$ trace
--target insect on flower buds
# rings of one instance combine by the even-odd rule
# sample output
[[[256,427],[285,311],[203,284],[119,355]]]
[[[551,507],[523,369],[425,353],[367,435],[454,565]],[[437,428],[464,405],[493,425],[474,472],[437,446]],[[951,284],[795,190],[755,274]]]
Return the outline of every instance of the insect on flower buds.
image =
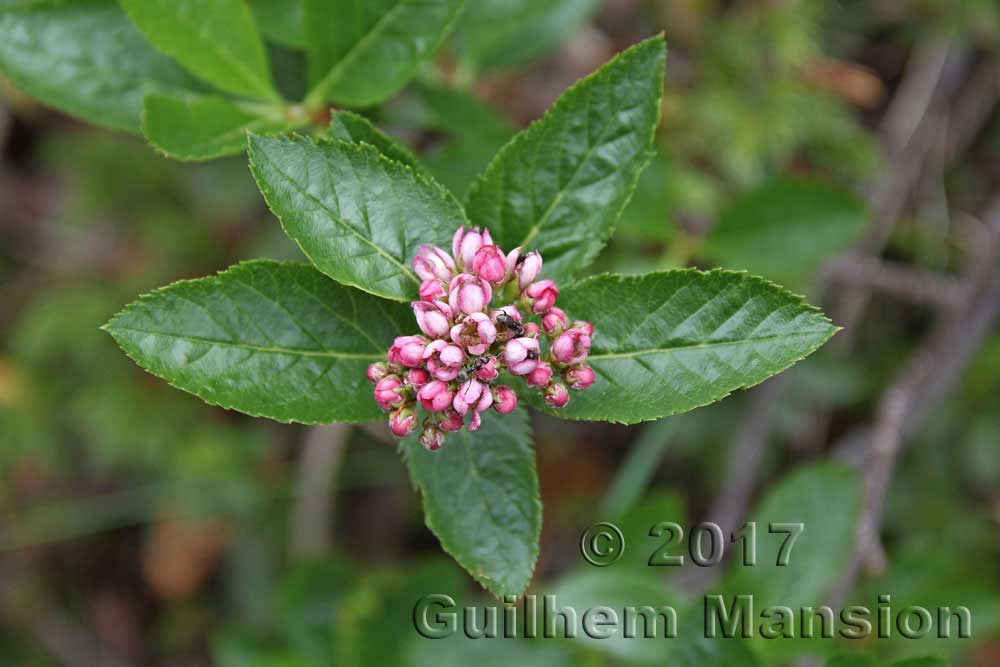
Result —
[[[436,246],[422,245],[413,260],[413,269],[420,278],[419,299],[410,304],[422,335],[400,336],[393,341],[385,361],[369,365],[366,377],[375,384],[374,399],[381,409],[389,413],[389,427],[400,438],[416,431],[419,409],[425,416],[419,442],[431,452],[442,447],[447,432],[479,430],[483,423],[483,413],[491,408],[501,416],[515,411],[519,398],[512,387],[498,383],[504,375],[523,376],[527,385],[538,389],[547,405],[559,409],[569,402],[569,388],[580,391],[595,383],[594,370],[581,364],[590,352],[593,325],[584,321],[570,321],[566,313],[555,305],[560,290],[551,279],[538,280],[543,265],[541,254],[516,248],[506,255],[493,241],[488,230],[459,228],[453,238],[451,255]],[[529,309],[527,317],[517,306]]]

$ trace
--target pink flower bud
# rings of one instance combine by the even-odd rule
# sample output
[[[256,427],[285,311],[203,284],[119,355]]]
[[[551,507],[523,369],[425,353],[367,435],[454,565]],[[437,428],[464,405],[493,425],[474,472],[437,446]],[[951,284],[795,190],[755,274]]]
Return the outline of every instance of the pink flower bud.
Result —
[[[422,301],[432,302],[446,299],[447,295],[447,283],[435,278],[431,278],[422,282],[419,291],[419,296]]]
[[[551,279],[545,279],[531,284],[525,288],[524,295],[532,305],[533,312],[540,315],[553,307],[559,294],[559,290]]]
[[[390,415],[389,422],[389,426],[392,433],[397,437],[401,438],[406,436],[415,430],[417,420],[415,411],[410,407],[401,407]]]
[[[570,368],[565,377],[570,383],[570,388],[578,391],[586,389],[594,383],[595,379],[595,373],[591,367],[581,365]]]
[[[427,342],[422,336],[402,336],[395,339],[388,353],[387,357],[390,364],[407,367],[416,367],[422,365],[423,352]]]
[[[493,406],[496,411],[502,414],[507,414],[511,412],[516,408],[518,399],[515,391],[509,386],[501,385],[493,388]]]
[[[428,371],[422,368],[411,368],[404,375],[404,380],[405,384],[415,387],[420,387],[430,381],[430,375]]]
[[[429,451],[435,451],[439,449],[444,445],[445,433],[430,421],[425,421],[425,425],[421,435],[418,441]]]
[[[378,362],[370,365],[367,370],[367,377],[369,381],[375,383],[387,376],[390,372],[390,368],[388,364],[384,362]]]
[[[497,340],[501,342],[505,342],[513,338],[522,336],[523,330],[521,324],[523,319],[521,314],[514,305],[508,305],[490,312],[490,317],[494,324],[497,331]]]
[[[503,359],[511,373],[515,375],[525,375],[537,368],[539,357],[539,345],[536,339],[525,337],[510,340],[504,348]]]
[[[507,276],[504,253],[496,246],[492,245],[483,245],[475,254],[473,260],[473,270],[477,276],[490,283],[498,285],[503,283]]]
[[[476,312],[465,317],[462,321],[451,328],[450,335],[453,342],[467,350],[470,355],[483,355],[496,339],[496,327],[486,314],[481,312]]]
[[[417,395],[418,400],[423,408],[431,412],[441,412],[451,405],[454,398],[455,392],[451,390],[447,383],[439,380],[433,380],[421,388]]]
[[[537,323],[530,322],[523,325],[523,336],[531,338],[538,338],[541,332],[540,328]]]
[[[435,246],[427,245],[422,245],[418,248],[418,252],[412,263],[415,273],[423,280],[436,279],[447,282],[451,279],[457,270],[454,259],[443,250]]]
[[[563,408],[569,401],[570,397],[566,385],[560,382],[554,382],[544,389],[543,393],[545,402],[555,408]]]
[[[475,253],[484,245],[494,245],[487,229],[481,233],[478,227],[466,231],[464,227],[460,227],[454,235],[452,245],[452,253],[460,268],[466,271],[473,270]]]
[[[476,276],[469,274],[460,274],[453,278],[449,286],[449,304],[456,316],[460,313],[467,314],[484,311],[492,299],[492,289],[489,283]]]
[[[556,363],[568,365],[581,363],[588,356],[591,345],[591,338],[583,329],[571,328],[560,335],[551,343],[550,354]]]
[[[568,326],[568,320],[563,310],[557,307],[551,307],[542,317],[542,329],[549,335],[557,335],[563,332]]]
[[[466,360],[466,356],[463,350],[458,346],[441,339],[432,341],[425,349],[424,354],[427,369],[435,379],[446,382],[450,382],[456,378]]]
[[[374,399],[380,408],[385,411],[388,411],[403,404],[404,400],[402,395],[403,391],[403,381],[397,376],[393,375],[389,375],[378,381],[374,389]]]
[[[476,377],[484,382],[490,382],[494,380],[498,377],[499,373],[497,366],[497,359],[493,356],[486,356],[479,359],[477,364]]]
[[[523,291],[536,280],[541,271],[542,265],[542,258],[540,254],[536,252],[530,252],[525,254],[521,254],[521,248],[517,248],[507,255],[506,268],[508,276],[512,278],[516,277],[518,284],[519,290]]]
[[[458,414],[465,416],[471,406],[476,405],[484,392],[484,387],[483,383],[476,379],[470,379],[460,385],[454,397],[452,405]],[[485,393],[489,393],[488,389]]]
[[[493,405],[493,396],[488,387],[484,386],[479,399],[475,406],[473,414],[470,420],[469,431],[477,431],[481,425],[481,415]]]
[[[459,430],[463,427],[464,423],[463,417],[452,408],[447,408],[442,414],[441,418],[438,425],[442,430],[447,431],[454,432]]]
[[[432,302],[422,301],[416,301],[411,304],[419,328],[430,338],[446,338],[451,328],[453,315],[452,310],[447,304],[439,301]]]
[[[539,361],[535,369],[524,376],[526,381],[529,386],[539,387],[543,387],[547,386],[553,375],[553,370],[550,365],[543,361]]]
[[[573,322],[572,327],[583,330],[587,335],[592,337],[594,334],[594,328],[592,323],[586,321],[578,320]]]

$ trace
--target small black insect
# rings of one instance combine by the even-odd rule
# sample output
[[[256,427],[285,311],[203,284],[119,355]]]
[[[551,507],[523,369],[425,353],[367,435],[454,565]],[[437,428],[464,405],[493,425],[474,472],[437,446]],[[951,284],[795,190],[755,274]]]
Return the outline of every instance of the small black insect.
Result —
[[[501,312],[496,317],[496,322],[509,330],[517,337],[523,336],[524,332],[523,325],[505,312]]]

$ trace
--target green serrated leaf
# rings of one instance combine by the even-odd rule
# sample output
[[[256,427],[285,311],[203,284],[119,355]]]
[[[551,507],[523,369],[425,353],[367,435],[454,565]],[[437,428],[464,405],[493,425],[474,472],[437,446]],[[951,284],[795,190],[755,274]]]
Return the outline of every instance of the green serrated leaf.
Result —
[[[633,47],[567,91],[543,117],[505,146],[469,191],[467,212],[474,224],[487,227],[500,247],[539,250],[545,258],[544,275],[558,279],[566,278],[590,262],[605,244],[615,223],[630,198],[641,171],[652,157],[654,133],[658,122],[665,63],[665,45],[660,36]]]
[[[456,228],[467,223],[460,205],[446,190],[404,166],[383,156],[371,145],[297,137],[271,138],[250,135],[250,167],[267,202],[287,232],[318,269],[338,281],[388,299],[407,300],[415,298],[420,282],[409,265],[420,243],[447,246]]]
[[[250,6],[254,13],[258,25],[261,32],[274,42],[283,46],[296,49],[304,49],[306,45],[305,31],[304,0],[250,0]]]
[[[166,57],[152,48],[130,22],[114,0],[38,0],[0,4],[0,72],[26,93],[51,106],[99,125],[121,130],[139,132],[143,96],[152,91],[179,91],[198,87],[195,81]]]
[[[822,604],[829,591],[848,564],[851,557],[861,496],[860,478],[857,470],[840,464],[823,463],[799,469],[775,487],[748,516],[747,521],[757,521],[757,565],[747,566],[737,560],[721,586],[731,595],[753,595],[755,610],[771,605],[784,605],[795,609],[806,606]],[[802,523],[803,529],[788,553],[787,566],[777,566],[779,553],[789,533],[770,531],[774,523]]]
[[[308,265],[262,260],[242,263],[212,277],[181,281],[139,298],[104,327],[139,366],[212,404],[285,422],[324,423],[335,421],[364,422],[382,416],[372,398],[365,371],[368,364],[383,359],[387,348],[413,318],[408,308],[337,284]]]
[[[771,182],[737,199],[722,212],[706,238],[702,254],[725,268],[745,270],[762,275],[794,289],[803,289],[809,285],[824,262],[850,245],[868,221],[864,205],[851,193],[820,182],[784,179]]]
[[[305,100],[306,107],[318,106],[328,101],[347,106],[361,107],[374,105],[390,97],[411,79],[420,65],[434,54],[459,17],[465,0],[371,0],[363,3],[352,0],[305,0],[306,29],[309,59],[310,79],[314,87]]]
[[[226,92],[275,101],[280,99],[271,82],[267,57],[250,9],[244,0],[119,0],[122,7],[151,43],[197,76]]]
[[[745,273],[716,270],[708,272],[686,269],[632,276],[600,275],[565,288],[559,302],[569,315],[591,321],[595,329],[591,353],[586,363],[594,369],[597,382],[585,391],[573,393],[569,405],[557,414],[565,418],[633,423],[679,413],[720,400],[735,390],[756,385],[812,353],[831,337],[836,329],[820,311],[807,304],[803,299],[763,279]]]
[[[366,118],[355,113],[347,111],[339,111],[333,115],[330,128],[330,134],[331,138],[352,143],[366,143],[378,149],[381,154],[392,160],[410,167],[417,172],[424,171],[418,160],[408,148],[379,129]]]
[[[541,524],[541,506],[530,423],[525,410],[518,410],[505,416],[490,412],[484,415],[482,428],[474,433],[463,431],[448,434],[444,446],[436,452],[426,451],[413,436],[402,443],[402,450],[414,484],[421,494],[427,525],[440,541],[443,548],[483,586],[497,596],[521,595],[530,582],[538,555]]]
[[[145,97],[141,127],[148,141],[156,148],[171,158],[182,160],[206,160],[241,153],[247,149],[247,132],[274,133],[291,130],[301,126],[283,118],[281,107],[266,107],[259,109],[264,115],[252,111],[231,100],[216,96],[172,96],[153,94]]]

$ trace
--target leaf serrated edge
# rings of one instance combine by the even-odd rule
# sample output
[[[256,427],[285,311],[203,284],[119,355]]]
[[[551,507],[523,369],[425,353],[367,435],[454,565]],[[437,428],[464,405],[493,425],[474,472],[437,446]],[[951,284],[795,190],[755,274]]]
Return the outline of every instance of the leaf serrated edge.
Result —
[[[612,222],[607,228],[605,233],[599,237],[600,245],[582,256],[581,266],[570,272],[571,276],[592,262],[613,235],[622,214],[634,195],[641,175],[655,155],[655,138],[662,117],[663,79],[665,75],[666,49],[665,34],[661,32],[656,35],[640,42],[621,52],[593,72],[581,78],[565,90],[543,115],[513,137],[498,151],[484,171],[476,177],[464,196],[464,202],[467,211],[475,194],[494,178],[506,161],[508,153],[520,148],[522,143],[531,142],[549,118],[558,113],[569,103],[568,98],[586,85],[614,68],[624,67],[657,44],[660,52],[658,70],[660,74],[656,97],[656,122],[652,124],[646,142],[647,154],[631,180],[622,204],[612,217]]]
[[[388,168],[387,173],[394,169],[400,170],[418,184],[425,187],[445,205],[454,208],[464,225],[470,225],[464,208],[456,197],[445,187],[429,175],[416,170],[409,166],[385,156],[376,148],[367,143],[355,143],[323,136],[308,136],[295,132],[273,137],[248,132],[248,162],[255,181],[273,215],[277,218],[287,236],[294,241],[315,269],[337,282],[360,290],[384,299],[400,302],[412,301],[414,297],[377,292],[365,286],[331,275],[319,267],[313,256],[289,232],[283,217],[277,213],[271,203],[274,196],[272,189],[263,181],[259,172],[256,145],[261,140],[293,144],[306,142],[317,148],[334,147],[347,152],[353,152]],[[418,287],[421,281],[403,261],[399,265]]]
[[[775,372],[757,382],[739,385],[718,398],[701,403],[682,411],[669,412],[658,416],[633,420],[605,419],[596,418],[592,419],[565,414],[545,406],[540,409],[547,414],[570,421],[591,422],[595,421],[626,425],[631,425],[655,421],[678,414],[682,414],[722,401],[737,391],[749,389],[785,371],[812,354],[844,328],[837,325],[819,308],[809,303],[806,298],[766,278],[746,271],[717,268],[705,271],[694,268],[682,268],[632,275],[628,275],[606,272],[585,278],[570,285],[565,291],[575,290],[595,281],[612,279],[619,283],[634,282],[654,276],[685,274],[695,274],[699,276],[737,276],[741,280],[758,284],[767,289],[773,290],[776,294],[789,299],[805,311],[819,317],[820,322],[829,325],[829,333],[826,338]],[[532,404],[538,409],[537,401]]]
[[[533,547],[532,556],[531,571],[521,591],[505,591],[491,587],[496,581],[480,571],[474,571],[465,565],[464,559],[458,557],[442,539],[427,510],[426,490],[410,475],[410,461],[415,452],[419,455],[421,446],[413,436],[399,441],[398,450],[408,472],[413,490],[420,495],[425,525],[437,539],[441,548],[490,594],[499,600],[508,595],[519,597],[529,588],[534,577],[540,555],[540,540],[544,508],[541,501],[540,486],[537,470],[537,455],[530,415],[526,408],[518,408],[514,413],[522,415],[528,434],[527,445],[532,455],[532,461],[535,472],[535,489],[530,502],[538,509],[539,518],[532,543]]]
[[[277,265],[285,267],[296,267],[317,270],[312,265],[302,262],[259,258],[241,261],[227,268],[217,271],[213,274],[197,278],[181,279],[141,294],[115,314],[99,329],[108,333],[126,356],[147,373],[162,380],[175,389],[196,396],[206,404],[253,417],[266,419],[285,424],[319,425],[332,422],[315,420],[281,419],[249,410],[245,410],[205,397],[201,391],[196,391],[180,386],[171,379],[149,368],[142,362],[122,343],[114,329],[114,323],[137,305],[147,303],[157,298],[159,294],[183,285],[201,283],[216,279],[229,272],[259,265]],[[367,423],[378,418],[337,422],[335,423]],[[375,356],[372,361],[380,360],[381,356]]]

